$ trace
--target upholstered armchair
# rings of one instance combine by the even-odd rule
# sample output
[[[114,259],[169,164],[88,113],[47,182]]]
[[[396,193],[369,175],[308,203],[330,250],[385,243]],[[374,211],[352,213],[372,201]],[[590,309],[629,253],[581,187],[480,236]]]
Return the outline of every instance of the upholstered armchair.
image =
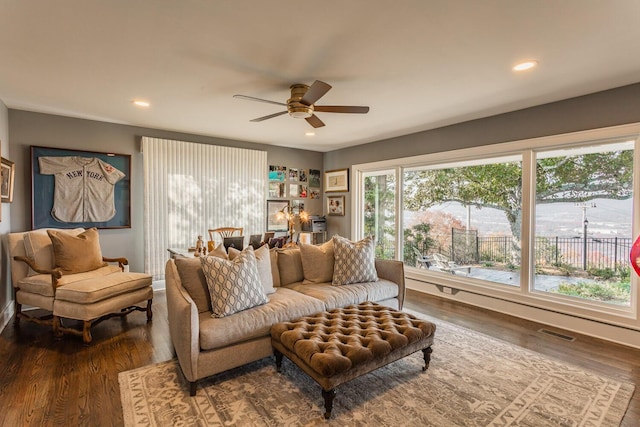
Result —
[[[113,316],[124,316],[136,310],[146,312],[148,322],[152,317],[151,309],[153,295],[151,275],[124,271],[128,261],[124,258],[104,258],[100,249],[97,230],[93,228],[71,230],[41,229],[28,232],[12,233],[8,234],[8,247],[11,258],[11,269],[12,283],[15,290],[15,324],[18,325],[21,319],[50,326],[55,336],[60,337],[65,333],[82,336],[84,344],[89,344],[92,339],[90,327]],[[23,311],[23,305],[44,309],[51,313],[37,318]],[[81,330],[64,325],[64,319],[82,320],[83,326]]]

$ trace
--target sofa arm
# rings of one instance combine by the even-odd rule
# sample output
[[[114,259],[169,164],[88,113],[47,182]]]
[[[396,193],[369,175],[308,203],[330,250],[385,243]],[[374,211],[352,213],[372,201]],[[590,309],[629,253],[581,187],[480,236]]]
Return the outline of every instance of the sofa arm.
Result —
[[[391,260],[375,259],[375,265],[378,277],[396,283],[398,286],[398,297],[399,305],[398,310],[402,309],[405,296],[405,281],[404,266],[403,262],[395,260]]]
[[[183,372],[188,381],[195,382],[198,378],[198,367],[197,363],[199,352],[199,319],[197,307],[189,294],[182,285],[174,260],[170,258],[167,262],[165,270],[165,278],[168,316],[170,336]]]

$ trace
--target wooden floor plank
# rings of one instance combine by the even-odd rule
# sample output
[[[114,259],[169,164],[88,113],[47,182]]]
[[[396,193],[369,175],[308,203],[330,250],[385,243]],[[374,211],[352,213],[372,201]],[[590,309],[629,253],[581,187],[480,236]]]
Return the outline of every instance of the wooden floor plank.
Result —
[[[17,329],[10,323],[0,335],[0,354],[2,362],[0,376],[0,425],[13,426],[122,426],[123,418],[117,373],[175,358],[170,340],[164,292],[155,292],[153,308],[153,322],[147,323],[145,313],[133,313],[124,319],[114,318],[103,322],[92,330],[94,341],[90,346],[83,346],[81,337],[69,336],[56,340],[45,326],[22,322]],[[574,336],[576,341],[569,342],[538,332],[543,325],[468,305],[408,290],[405,307],[412,309],[584,368],[628,382],[640,384],[640,350],[634,349],[556,328],[545,328]],[[635,427],[640,419],[640,399],[636,391],[623,421],[623,426]]]

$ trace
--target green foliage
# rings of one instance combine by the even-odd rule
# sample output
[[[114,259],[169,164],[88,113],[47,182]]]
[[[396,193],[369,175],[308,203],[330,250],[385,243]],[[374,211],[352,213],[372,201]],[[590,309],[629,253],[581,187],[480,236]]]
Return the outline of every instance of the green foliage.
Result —
[[[420,223],[404,230],[404,262],[408,265],[416,265],[416,255],[414,248],[418,249],[418,251],[424,254],[427,253],[428,249],[432,247],[436,244],[435,240],[430,237],[429,234],[431,230],[431,224],[427,223]]]
[[[404,200],[406,208],[410,210],[418,210],[449,201],[479,207],[489,207],[502,210],[505,214],[511,228],[512,235],[519,239],[520,231],[522,196],[522,173],[520,161],[441,169],[432,169],[405,173]],[[626,150],[539,159],[536,165],[536,203],[581,202],[597,198],[624,199],[631,197],[633,188],[633,150]]]
[[[630,282],[622,282],[618,283],[606,282],[587,282],[582,281],[575,283],[562,283],[555,289],[551,289],[552,292],[591,300],[595,301],[610,302],[622,304],[628,304],[630,300]]]

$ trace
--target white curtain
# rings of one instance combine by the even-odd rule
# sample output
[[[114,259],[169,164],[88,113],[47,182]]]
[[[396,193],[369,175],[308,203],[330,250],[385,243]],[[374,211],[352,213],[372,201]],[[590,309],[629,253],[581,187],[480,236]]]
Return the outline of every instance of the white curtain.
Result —
[[[220,227],[244,227],[244,235],[264,233],[266,227],[265,202],[267,171],[267,152],[261,151],[144,137],[142,143],[144,170],[144,207],[145,271],[153,275],[156,280],[164,278],[164,267],[169,255],[167,248],[185,248],[194,246],[198,235],[202,235],[204,242],[208,240],[208,229]]]

